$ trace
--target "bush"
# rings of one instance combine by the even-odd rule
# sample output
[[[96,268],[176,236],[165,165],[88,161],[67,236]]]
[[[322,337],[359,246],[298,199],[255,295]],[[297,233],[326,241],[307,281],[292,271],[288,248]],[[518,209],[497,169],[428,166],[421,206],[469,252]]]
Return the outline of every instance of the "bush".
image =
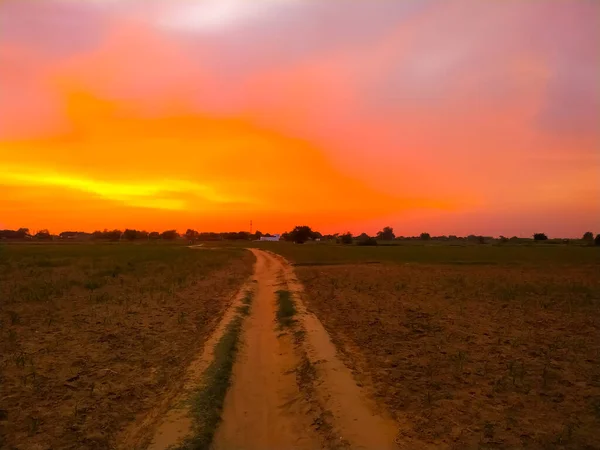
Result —
[[[533,235],[533,239],[536,241],[544,241],[548,240],[548,238],[546,234],[542,233],[536,233]]]
[[[377,246],[378,244],[376,239],[372,237],[367,237],[366,239],[362,239],[357,242],[357,245],[362,246]]]
[[[348,245],[353,243],[353,237],[351,233],[349,232],[341,236],[341,243],[344,244]]]

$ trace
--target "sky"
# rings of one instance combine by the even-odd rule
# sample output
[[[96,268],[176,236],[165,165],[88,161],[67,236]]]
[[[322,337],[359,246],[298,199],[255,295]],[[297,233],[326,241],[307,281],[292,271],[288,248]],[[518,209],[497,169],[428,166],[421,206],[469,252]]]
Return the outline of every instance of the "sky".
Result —
[[[107,228],[167,229],[211,231],[248,230],[252,219],[254,231],[281,232],[305,223],[322,232],[374,233],[389,224],[398,235],[440,234],[528,236],[541,231],[552,237],[577,237],[589,230],[600,234],[600,3],[591,0],[526,2],[514,0],[495,2],[442,0],[326,2],[308,0],[34,1],[6,0],[0,3],[0,227],[90,231]]]

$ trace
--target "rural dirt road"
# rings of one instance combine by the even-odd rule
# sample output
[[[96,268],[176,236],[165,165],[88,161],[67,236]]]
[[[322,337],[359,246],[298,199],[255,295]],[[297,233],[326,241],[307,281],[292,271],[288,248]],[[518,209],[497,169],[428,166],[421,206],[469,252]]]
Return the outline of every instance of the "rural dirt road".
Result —
[[[374,414],[372,406],[356,384],[350,372],[337,357],[335,349],[319,320],[305,309],[301,300],[301,287],[295,278],[292,267],[282,258],[266,251],[251,249],[257,259],[254,277],[257,283],[251,315],[245,326],[242,337],[243,345],[233,372],[233,383],[226,397],[221,425],[216,434],[213,446],[216,450],[235,449],[304,449],[348,447],[353,448],[393,449],[397,428],[394,421]],[[278,290],[289,290],[293,295],[299,315],[294,330],[285,332],[279,329],[275,317]]]
[[[396,448],[397,423],[390,418],[376,413],[377,407],[356,383],[350,371],[337,356],[335,347],[317,317],[306,310],[302,302],[302,287],[296,280],[292,266],[282,257],[263,250],[251,249],[256,259],[251,289],[254,294],[251,310],[242,327],[240,348],[233,370],[231,385],[226,395],[220,424],[213,439],[212,448],[216,450],[315,449],[335,449],[342,448],[383,450]],[[162,450],[174,445],[192,429],[186,410],[172,407],[155,428],[149,449]],[[210,362],[212,349],[240,301],[241,293],[229,309],[214,335],[206,344],[203,353],[189,370],[187,386],[198,382],[200,373]],[[291,291],[298,312],[291,327],[282,329],[276,319],[278,290]],[[176,403],[181,404],[186,394],[182,393]]]

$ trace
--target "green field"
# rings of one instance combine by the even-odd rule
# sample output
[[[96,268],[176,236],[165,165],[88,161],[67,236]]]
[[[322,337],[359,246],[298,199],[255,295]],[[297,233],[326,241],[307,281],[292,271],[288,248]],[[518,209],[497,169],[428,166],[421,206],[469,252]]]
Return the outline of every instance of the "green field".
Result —
[[[551,265],[587,264],[600,265],[600,248],[587,246],[534,244],[526,245],[469,245],[429,244],[383,245],[372,247],[319,243],[296,244],[285,242],[252,242],[251,246],[275,252],[282,255],[297,265],[309,265],[371,262],[372,263],[414,263],[468,265],[502,265],[506,264]]]

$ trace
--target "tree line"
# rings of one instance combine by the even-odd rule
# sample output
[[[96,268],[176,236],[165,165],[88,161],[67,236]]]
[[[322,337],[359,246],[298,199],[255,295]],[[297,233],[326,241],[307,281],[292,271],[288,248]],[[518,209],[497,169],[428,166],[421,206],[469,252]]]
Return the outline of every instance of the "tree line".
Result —
[[[338,243],[347,245],[352,244],[363,245],[367,246],[376,245],[381,241],[465,241],[475,243],[484,244],[490,242],[498,242],[502,243],[511,242],[518,242],[530,239],[514,237],[509,238],[502,236],[495,238],[493,236],[471,235],[464,237],[453,235],[432,236],[428,233],[424,232],[417,236],[396,236],[393,228],[389,226],[385,227],[373,236],[366,233],[362,233],[356,236],[349,232],[324,235],[318,232],[313,231],[309,226],[297,226],[293,230],[282,235],[282,239],[301,244],[313,240],[334,240]],[[584,233],[581,239],[585,242],[600,246],[600,233],[595,238],[592,232],[589,231]],[[544,233],[534,233],[532,237],[534,241],[548,241],[548,236]],[[561,239],[561,241],[570,241],[567,239]]]
[[[46,228],[33,233],[27,228],[20,228],[16,230],[0,230],[0,240],[99,240],[110,241],[161,240],[170,241],[178,239],[185,239],[189,241],[246,240],[258,240],[263,236],[268,237],[273,235],[259,231],[252,233],[246,231],[232,232],[200,232],[190,228],[183,235],[173,229],[160,232],[131,229],[98,230],[91,233],[76,231],[63,231],[56,235],[52,235]],[[432,236],[428,233],[424,232],[417,236],[396,236],[393,228],[388,225],[374,235],[363,233],[356,236],[349,232],[344,233],[324,234],[313,230],[308,225],[297,226],[292,230],[281,235],[281,240],[302,244],[309,241],[333,241],[340,244],[352,244],[368,246],[378,245],[380,241],[462,241],[483,244],[489,242],[518,242],[529,239],[514,237],[509,238],[502,236],[495,238],[491,236],[471,235],[464,237],[453,235]],[[600,246],[600,234],[594,236],[593,232],[589,231],[584,233],[581,239],[586,243]],[[548,241],[548,236],[544,233],[534,233],[532,237],[534,241]]]

